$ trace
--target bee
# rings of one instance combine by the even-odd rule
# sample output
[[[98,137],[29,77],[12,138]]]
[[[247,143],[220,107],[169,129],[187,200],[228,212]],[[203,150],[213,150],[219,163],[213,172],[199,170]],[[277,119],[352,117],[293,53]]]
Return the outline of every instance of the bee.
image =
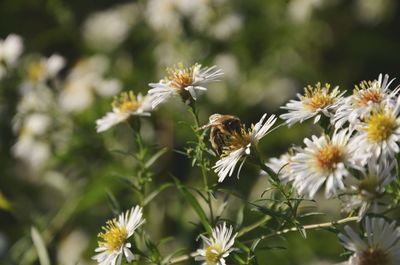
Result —
[[[213,148],[217,152],[218,156],[222,154],[223,148],[226,144],[226,138],[233,133],[240,133],[242,125],[240,120],[238,117],[231,115],[214,114],[209,117],[209,123],[205,125],[200,128],[201,129],[211,128],[210,137],[210,141]]]

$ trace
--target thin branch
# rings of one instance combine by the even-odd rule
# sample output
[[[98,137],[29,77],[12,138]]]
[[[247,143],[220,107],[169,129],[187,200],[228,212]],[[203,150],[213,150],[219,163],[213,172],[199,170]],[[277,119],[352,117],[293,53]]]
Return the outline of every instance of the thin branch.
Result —
[[[335,221],[308,225],[303,226],[303,229],[308,230],[309,230],[332,227],[338,225],[350,222],[357,221],[359,217],[355,216],[351,216],[353,217],[346,217],[346,218]],[[177,264],[188,260],[192,258],[194,258],[199,255],[195,252],[185,255],[179,256],[170,260],[167,264],[169,265],[173,264]],[[261,237],[258,238],[261,240],[271,237],[297,231],[299,229],[296,227],[291,227],[293,228],[284,229],[271,234],[261,236]],[[256,223],[260,225],[266,221],[267,221],[265,216],[264,218],[255,223],[254,224],[244,228],[239,232],[239,236],[244,234],[256,228],[257,228]],[[252,241],[254,240],[250,240],[248,241]]]
[[[193,252],[188,255],[184,255],[180,256],[177,257],[172,259],[167,263],[165,264],[177,264],[188,260],[192,258],[194,258],[199,255],[195,252]]]
[[[304,230],[308,230],[324,228],[335,227],[334,226],[350,222],[357,221],[359,217],[357,216],[351,216],[353,217],[349,217],[335,221],[323,223],[316,224],[306,225],[302,227]],[[295,232],[298,231],[298,227],[291,227],[293,228],[284,229],[268,235],[264,235],[258,238],[262,240],[271,237],[284,234],[291,232]]]

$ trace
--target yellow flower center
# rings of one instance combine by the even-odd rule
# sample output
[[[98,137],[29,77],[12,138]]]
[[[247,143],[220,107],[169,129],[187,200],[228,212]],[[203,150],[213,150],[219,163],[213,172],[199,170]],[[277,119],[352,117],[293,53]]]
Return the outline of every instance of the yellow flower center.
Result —
[[[117,222],[114,218],[113,220],[107,222],[106,224],[107,225],[103,227],[104,232],[103,232],[98,235],[103,241],[99,244],[106,247],[108,252],[118,251],[124,244],[128,236],[128,233],[126,227],[117,225],[119,224]]]
[[[394,116],[386,113],[374,113],[367,121],[368,125],[366,129],[367,135],[368,135],[368,139],[374,142],[381,142],[387,140],[392,134],[396,127],[396,120]]]
[[[387,265],[389,264],[389,260],[386,253],[383,251],[384,250],[371,248],[363,252],[360,258],[360,262],[359,265]]]
[[[113,103],[112,104],[113,108],[118,108],[122,113],[135,112],[141,106],[141,102],[139,102],[137,98],[132,91],[128,91],[130,92],[124,92],[120,94],[120,96],[115,98]]]
[[[198,63],[188,68],[184,68],[183,64],[179,64],[173,68],[167,68],[167,72],[168,76],[165,78],[172,83],[173,87],[177,88],[178,89],[182,89],[189,86],[193,84],[194,80],[194,72],[197,67],[198,67]]]
[[[382,101],[382,92],[381,94],[379,83],[376,81],[363,81],[358,85],[356,85],[353,94],[358,97],[357,102],[354,104],[358,107],[366,106],[369,102],[378,103]]]
[[[382,98],[381,92],[380,94],[379,91],[375,90],[368,90],[361,93],[360,93],[358,102],[355,104],[360,107],[368,105],[369,102],[376,103],[377,103],[381,102]]]
[[[317,151],[316,158],[319,167],[324,170],[331,171],[335,169],[337,164],[343,160],[343,154],[342,150],[338,146],[331,144],[327,144],[327,145]]]
[[[209,246],[206,250],[205,258],[207,265],[216,265],[218,262],[222,253],[222,246],[219,244],[216,244]]]
[[[31,63],[29,67],[28,72],[29,79],[35,82],[38,82],[43,77],[45,69],[43,63],[39,61],[40,62]]]
[[[320,83],[317,83],[315,87],[309,86],[304,89],[305,91],[305,95],[302,99],[304,105],[310,109],[311,111],[315,111],[319,109],[321,109],[330,105],[334,103],[335,101],[335,96],[331,94],[330,93],[330,85],[328,84],[324,84],[326,85],[322,88]]]

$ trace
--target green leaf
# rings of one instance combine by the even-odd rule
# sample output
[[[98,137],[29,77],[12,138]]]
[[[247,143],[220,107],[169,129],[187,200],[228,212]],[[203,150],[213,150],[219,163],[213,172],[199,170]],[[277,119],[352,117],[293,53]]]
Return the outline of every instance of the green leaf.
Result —
[[[110,206],[114,214],[117,215],[121,212],[121,208],[118,201],[117,200],[114,195],[110,190],[107,190],[107,195]]]
[[[172,186],[174,184],[170,183],[164,183],[155,190],[148,195],[144,200],[143,202],[143,206],[145,206],[149,203],[160,193],[164,190]]]
[[[178,189],[185,198],[190,204],[197,214],[205,230],[210,234],[212,233],[212,229],[208,222],[207,217],[204,211],[200,205],[197,200],[189,191],[178,179],[174,178],[176,185]]]
[[[255,239],[252,243],[252,244],[250,248],[252,252],[254,252],[258,245],[261,241],[261,240],[262,239],[259,238]]]
[[[239,241],[236,241],[235,244],[241,249],[247,253],[250,253],[251,251],[251,249],[249,248],[244,244]]]
[[[307,237],[306,228],[305,230],[304,226],[300,225],[301,226],[296,225],[297,228],[299,232],[304,239],[308,238]]]
[[[242,259],[239,255],[235,254],[233,256],[234,261],[235,260],[237,264],[245,265],[247,262]]]
[[[31,236],[38,255],[40,264],[43,265],[50,265],[50,262],[46,247],[46,246],[42,237],[38,230],[34,227],[31,227]]]
[[[255,206],[257,210],[266,215],[268,215],[277,218],[281,218],[290,223],[293,221],[285,215],[281,213],[268,208],[263,206],[258,205],[251,203],[250,204],[254,206]]]
[[[187,252],[187,249],[179,249],[175,251],[174,251],[170,254],[165,257],[162,261],[161,264],[169,264],[170,261],[173,257],[184,254]]]
[[[303,218],[313,216],[322,216],[320,215],[325,216],[326,214],[327,213],[319,212],[307,212],[309,213],[305,213],[297,216],[300,218]]]
[[[114,149],[113,149],[108,152],[116,154],[123,156],[127,156],[134,157],[134,155],[130,152],[122,150]]]
[[[244,217],[244,206],[245,205],[241,206],[238,210],[236,218],[236,229],[240,228],[242,226]]]
[[[152,166],[161,156],[167,152],[168,148],[164,147],[155,154],[146,162],[145,167],[146,168],[148,168]]]
[[[262,247],[259,247],[258,250],[286,250],[287,248],[283,246],[266,246]]]

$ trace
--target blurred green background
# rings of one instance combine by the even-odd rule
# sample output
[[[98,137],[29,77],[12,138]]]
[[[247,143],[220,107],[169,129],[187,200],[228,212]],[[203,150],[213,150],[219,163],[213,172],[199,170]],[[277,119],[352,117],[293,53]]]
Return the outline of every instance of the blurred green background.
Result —
[[[109,197],[115,197],[123,210],[139,202],[119,176],[135,177],[136,162],[128,155],[123,155],[120,151],[134,153],[136,149],[130,128],[125,124],[115,127],[103,134],[96,134],[95,121],[111,109],[112,93],[90,92],[90,100],[83,106],[64,109],[62,104],[69,74],[82,60],[97,57],[106,66],[100,71],[103,79],[117,81],[121,89],[147,93],[148,83],[157,81],[164,76],[165,67],[181,62],[188,64],[218,65],[225,73],[224,80],[211,86],[208,92],[199,99],[198,106],[201,122],[205,123],[211,113],[234,114],[247,124],[257,122],[263,113],[281,113],[279,108],[306,86],[321,81],[349,89],[362,80],[373,80],[382,72],[396,78],[400,69],[400,9],[397,0],[267,0],[238,1],[220,0],[81,1],[73,0],[1,0],[0,5],[0,38],[4,39],[11,32],[23,37],[24,51],[17,69],[8,77],[0,81],[0,264],[39,264],[31,242],[30,230],[33,225],[41,232],[46,242],[52,264],[95,264],[90,260],[97,242],[96,236],[104,222],[113,215]],[[22,117],[35,112],[47,113],[53,126],[40,136],[40,142],[46,144],[48,153],[40,162],[13,154],[13,147],[21,138],[20,132],[12,128],[21,111],[18,107],[23,98],[22,84],[29,79],[29,64],[40,56],[50,56],[56,52],[66,58],[66,64],[55,83],[50,85],[54,102],[47,108],[29,109]],[[201,182],[198,169],[191,167],[190,160],[173,150],[183,150],[193,137],[188,124],[192,122],[186,106],[176,100],[165,105],[142,123],[142,132],[152,154],[165,145],[169,149],[154,166],[153,187],[172,181],[171,174],[189,185],[195,186]],[[146,208],[146,230],[155,241],[172,235],[174,239],[161,247],[166,252],[181,248],[193,251],[200,245],[194,240],[201,229],[194,213],[174,189],[166,190]],[[344,260],[339,255],[342,251],[335,235],[325,231],[314,231],[306,241],[297,234],[292,234],[285,239],[275,238],[262,243],[270,248],[280,246],[288,249],[259,250],[258,254],[259,264],[329,264]],[[317,130],[307,123],[290,129],[283,127],[261,142],[261,148],[266,157],[278,156],[294,144],[301,144],[303,138]],[[239,180],[232,178],[223,183],[223,187],[237,191],[250,200],[259,199],[267,184],[265,177],[259,177],[254,168],[245,167]],[[338,202],[322,200],[315,208],[328,215],[319,219],[308,218],[304,221],[338,219],[340,215]],[[224,217],[235,220],[238,210],[233,204]],[[244,223],[250,223],[256,216],[247,209]],[[210,180],[215,184],[216,176],[211,172]],[[215,204],[221,205],[222,197]]]

